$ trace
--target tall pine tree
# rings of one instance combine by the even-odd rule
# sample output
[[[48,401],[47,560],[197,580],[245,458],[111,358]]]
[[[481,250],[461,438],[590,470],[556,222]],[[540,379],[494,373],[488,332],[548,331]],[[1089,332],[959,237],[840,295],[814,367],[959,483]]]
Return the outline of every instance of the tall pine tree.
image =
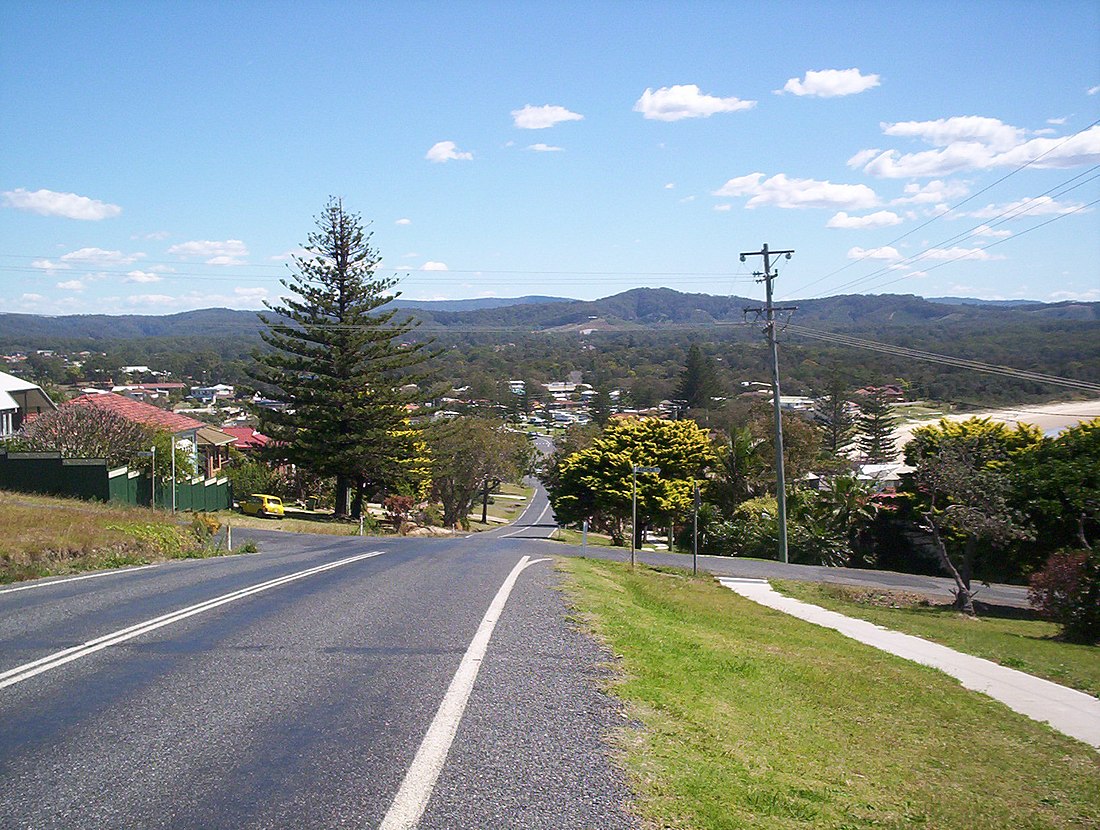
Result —
[[[722,389],[713,360],[702,352],[698,344],[691,344],[684,369],[675,392],[677,399],[685,401],[688,409],[709,409],[713,406],[711,398],[722,395]]]
[[[262,431],[272,438],[268,456],[336,479],[335,513],[343,516],[350,511],[353,518],[361,514],[364,491],[392,486],[407,472],[402,462],[409,449],[405,406],[415,393],[401,392],[401,386],[419,378],[411,374],[428,356],[420,344],[404,344],[401,339],[416,325],[411,320],[395,320],[396,311],[379,309],[393,298],[396,279],[376,276],[380,255],[370,245],[359,215],[346,211],[341,199],[331,198],[316,220],[317,231],[309,235],[304,255],[295,258],[291,279],[281,281],[291,294],[278,304],[264,303],[273,314],[259,315],[267,329],[260,334],[270,348],[258,353],[251,374],[265,395],[282,406],[259,410]]]
[[[876,389],[865,396],[860,406],[861,413],[858,419],[858,429],[859,433],[858,444],[861,455],[866,463],[886,463],[895,460],[897,452],[894,442],[894,432],[897,422],[897,417],[893,411],[883,389]]]
[[[823,446],[836,456],[850,445],[855,434],[857,423],[855,414],[850,409],[851,397],[839,374],[833,373],[829,379],[826,393],[819,396],[814,411],[814,417],[822,427],[824,437]]]

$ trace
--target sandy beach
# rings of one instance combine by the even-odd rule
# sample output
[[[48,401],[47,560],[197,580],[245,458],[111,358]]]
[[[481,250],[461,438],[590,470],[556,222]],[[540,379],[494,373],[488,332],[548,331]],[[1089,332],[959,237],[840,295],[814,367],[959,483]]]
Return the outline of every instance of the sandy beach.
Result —
[[[1100,417],[1100,399],[1095,400],[1059,402],[963,413],[956,413],[945,416],[948,420],[961,421],[974,417],[984,417],[1013,426],[1018,423],[1025,423],[1037,426],[1046,434],[1051,435],[1082,422]],[[907,422],[900,425],[896,433],[896,445],[899,450],[910,440],[913,431],[919,427],[939,422],[939,417]]]

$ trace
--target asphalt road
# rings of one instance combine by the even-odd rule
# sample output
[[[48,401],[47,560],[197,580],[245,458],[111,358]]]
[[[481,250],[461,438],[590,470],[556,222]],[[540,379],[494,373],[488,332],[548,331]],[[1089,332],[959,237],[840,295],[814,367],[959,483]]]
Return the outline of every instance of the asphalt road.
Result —
[[[0,828],[318,828],[382,826],[430,727],[495,596],[524,555],[541,560],[560,546],[525,536],[546,536],[531,508],[525,524],[470,538],[420,540],[305,536],[257,531],[260,554],[166,564],[79,580],[48,580],[22,590],[0,591]],[[551,562],[537,560],[518,575],[494,630],[475,682],[418,826],[426,828],[625,828],[637,826],[625,810],[629,793],[609,760],[605,734],[624,723],[616,705],[598,690],[609,658],[568,623]],[[116,643],[57,654],[122,630]],[[125,629],[161,617],[161,627]]]
[[[0,828],[366,828],[403,826],[391,818],[411,785],[420,828],[632,828],[628,790],[610,760],[606,735],[625,723],[616,705],[599,691],[609,656],[570,625],[548,556],[581,554],[581,549],[546,540],[556,526],[541,488],[517,523],[474,536],[445,539],[388,539],[320,536],[237,530],[237,542],[251,535],[260,542],[260,554],[163,564],[67,579],[46,580],[0,589]],[[949,595],[950,581],[929,577],[701,556],[700,567],[716,574],[839,581]],[[472,652],[501,593],[515,579],[483,656]],[[444,752],[425,792],[422,757],[439,749],[437,726],[451,722]],[[1012,586],[992,586],[986,600],[1019,605],[1024,591]],[[690,567],[690,557],[642,551],[641,561]],[[477,672],[454,716],[454,691],[471,667]],[[588,555],[622,559],[626,553],[591,546]]]

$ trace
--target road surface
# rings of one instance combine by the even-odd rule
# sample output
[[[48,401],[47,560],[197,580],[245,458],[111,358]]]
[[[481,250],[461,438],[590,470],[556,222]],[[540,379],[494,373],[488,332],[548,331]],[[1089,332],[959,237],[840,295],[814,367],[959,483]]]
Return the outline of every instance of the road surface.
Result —
[[[256,532],[261,554],[169,563],[80,580],[47,580],[0,591],[0,828],[627,828],[637,826],[624,808],[630,799],[603,737],[624,722],[614,703],[599,691],[608,655],[568,624],[548,554],[560,547],[533,537],[546,536],[535,512],[527,524],[468,539],[377,539]],[[509,578],[515,579],[481,660],[470,646],[485,629],[488,611]],[[456,717],[453,690],[465,670],[478,672]],[[451,741],[438,757],[439,737],[424,740],[441,719]]]

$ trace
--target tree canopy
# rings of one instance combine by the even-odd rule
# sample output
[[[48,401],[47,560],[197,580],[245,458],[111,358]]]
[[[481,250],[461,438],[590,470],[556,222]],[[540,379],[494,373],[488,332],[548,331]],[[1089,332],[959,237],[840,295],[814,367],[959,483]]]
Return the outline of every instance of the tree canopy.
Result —
[[[637,504],[639,529],[655,521],[668,520],[687,511],[692,503],[695,482],[701,479],[715,460],[706,434],[691,420],[672,421],[645,419],[612,422],[588,447],[562,460],[550,491],[551,502],[560,521],[571,523],[588,518],[611,534],[619,544],[624,537],[625,524],[632,512],[633,466],[660,467],[660,474],[642,473],[637,476]]]

